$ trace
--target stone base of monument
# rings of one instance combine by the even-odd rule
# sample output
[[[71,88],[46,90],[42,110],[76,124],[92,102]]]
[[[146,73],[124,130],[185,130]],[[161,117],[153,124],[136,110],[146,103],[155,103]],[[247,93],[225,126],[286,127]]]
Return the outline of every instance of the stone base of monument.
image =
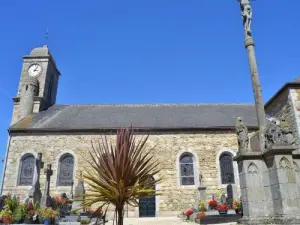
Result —
[[[296,225],[300,224],[300,217],[285,216],[283,217],[254,217],[256,218],[243,217],[238,221],[240,224],[251,225],[260,225],[264,224],[281,225]]]

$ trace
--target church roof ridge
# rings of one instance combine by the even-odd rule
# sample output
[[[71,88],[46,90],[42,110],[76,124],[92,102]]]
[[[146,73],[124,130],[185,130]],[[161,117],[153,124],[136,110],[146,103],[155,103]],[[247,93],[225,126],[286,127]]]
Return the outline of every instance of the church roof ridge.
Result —
[[[74,107],[122,107],[188,107],[207,106],[252,106],[255,104],[253,103],[123,103],[125,104],[119,103],[113,103],[109,104],[57,104],[58,106],[62,106],[69,107],[67,106]]]

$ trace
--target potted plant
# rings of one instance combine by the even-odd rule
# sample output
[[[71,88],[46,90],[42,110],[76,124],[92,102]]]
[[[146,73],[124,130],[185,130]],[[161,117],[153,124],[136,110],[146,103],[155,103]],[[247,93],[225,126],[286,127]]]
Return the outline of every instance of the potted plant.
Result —
[[[203,201],[201,201],[199,205],[199,211],[202,212],[207,211],[207,210],[205,206],[205,202]]]
[[[219,214],[227,214],[227,212],[229,208],[230,207],[226,204],[220,204],[222,205],[218,205],[216,209],[219,211]]]
[[[189,220],[191,215],[195,212],[191,209],[187,209],[184,214],[186,214],[184,215],[188,218],[186,219]]]
[[[12,215],[13,215],[11,211],[9,209],[5,209],[1,211],[0,214],[1,220],[2,220],[4,224],[12,224],[13,222]]]
[[[201,218],[202,220],[205,216],[206,218],[206,216],[205,212],[201,211],[203,212],[197,213],[195,220],[195,223],[199,223],[200,225],[201,221]]]
[[[210,209],[216,209],[216,208],[218,204],[216,200],[211,200],[208,202],[208,206],[209,204]]]
[[[56,210],[55,212],[52,208],[48,207],[44,207],[39,209],[38,210],[37,212],[39,216],[43,221],[44,219],[44,225],[49,225],[51,220],[55,218],[56,214]]]

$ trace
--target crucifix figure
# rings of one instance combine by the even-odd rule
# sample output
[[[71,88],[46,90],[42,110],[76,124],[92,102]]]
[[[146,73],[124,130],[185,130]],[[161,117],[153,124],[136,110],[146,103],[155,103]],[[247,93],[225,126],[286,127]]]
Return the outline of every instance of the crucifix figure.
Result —
[[[199,184],[201,188],[203,185],[203,176],[201,172],[199,174]]]
[[[249,0],[238,0],[240,4],[241,10],[241,16],[242,14],[244,28],[247,35],[251,36],[251,29],[252,13],[252,9]]]

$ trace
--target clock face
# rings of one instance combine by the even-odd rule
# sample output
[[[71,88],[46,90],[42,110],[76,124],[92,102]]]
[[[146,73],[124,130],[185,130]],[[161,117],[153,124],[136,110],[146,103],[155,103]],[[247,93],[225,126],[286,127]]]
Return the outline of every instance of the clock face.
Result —
[[[42,70],[41,66],[38,64],[33,64],[29,67],[28,71],[29,75],[33,77],[35,77],[41,74]]]

